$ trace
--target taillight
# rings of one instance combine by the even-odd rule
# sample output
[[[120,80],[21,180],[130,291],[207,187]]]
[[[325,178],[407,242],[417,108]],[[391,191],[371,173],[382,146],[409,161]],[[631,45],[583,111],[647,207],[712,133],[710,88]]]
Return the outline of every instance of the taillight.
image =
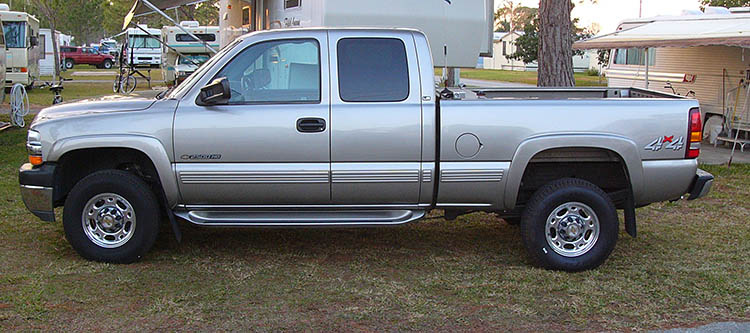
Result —
[[[23,74],[24,73],[28,72],[28,69],[25,67],[21,67],[20,70]]]
[[[689,111],[688,137],[689,139],[687,143],[688,144],[685,156],[687,158],[697,158],[700,153],[700,147],[702,139],[702,123],[700,110],[698,108],[694,108]]]

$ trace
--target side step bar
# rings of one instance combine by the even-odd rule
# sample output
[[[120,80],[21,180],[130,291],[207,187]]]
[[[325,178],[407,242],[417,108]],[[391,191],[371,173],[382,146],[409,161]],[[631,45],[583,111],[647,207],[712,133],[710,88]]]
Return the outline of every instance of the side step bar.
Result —
[[[346,211],[174,211],[176,215],[194,224],[205,226],[230,227],[359,227],[397,225],[415,221],[425,216],[426,211],[422,210],[350,210]]]

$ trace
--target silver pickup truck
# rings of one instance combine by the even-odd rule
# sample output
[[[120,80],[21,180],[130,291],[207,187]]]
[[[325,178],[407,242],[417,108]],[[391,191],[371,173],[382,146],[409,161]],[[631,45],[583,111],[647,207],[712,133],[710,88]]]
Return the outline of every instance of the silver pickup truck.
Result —
[[[635,88],[436,90],[428,40],[419,31],[395,29],[295,29],[247,34],[228,45],[178,87],[152,99],[113,97],[54,106],[39,112],[28,133],[29,162],[20,168],[21,193],[28,209],[44,221],[55,221],[53,207],[63,206],[64,233],[74,249],[86,259],[125,264],[139,259],[152,247],[164,214],[179,239],[178,218],[202,226],[239,227],[342,227],[399,225],[422,218],[432,209],[443,209],[448,220],[471,211],[492,212],[512,223],[518,223],[530,257],[545,268],[576,271],[598,267],[613,250],[620,230],[617,209],[623,209],[626,232],[636,235],[635,208],[659,201],[700,198],[709,191],[713,177],[697,168],[701,137],[701,117],[697,101]]]

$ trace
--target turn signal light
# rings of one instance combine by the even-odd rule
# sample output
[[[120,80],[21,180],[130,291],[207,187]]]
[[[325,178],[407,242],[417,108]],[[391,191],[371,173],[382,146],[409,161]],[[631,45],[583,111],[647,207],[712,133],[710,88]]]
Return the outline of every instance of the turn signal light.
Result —
[[[36,165],[41,165],[43,162],[42,156],[30,155],[29,156],[29,162],[33,165],[38,166]]]
[[[698,108],[690,109],[689,118],[688,129],[688,133],[687,137],[689,138],[688,146],[687,148],[685,157],[690,159],[698,157],[700,153],[700,146],[702,139],[702,123],[700,110]]]

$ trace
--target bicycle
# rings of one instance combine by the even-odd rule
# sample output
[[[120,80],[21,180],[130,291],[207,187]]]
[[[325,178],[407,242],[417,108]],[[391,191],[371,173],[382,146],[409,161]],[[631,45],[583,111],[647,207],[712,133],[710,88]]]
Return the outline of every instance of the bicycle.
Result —
[[[116,93],[128,94],[132,93],[135,89],[137,84],[137,80],[133,74],[129,67],[127,68],[122,68],[119,72],[113,83],[113,92]]]
[[[671,89],[672,93],[675,95],[681,96],[676,90],[672,84],[672,83],[668,81],[664,87],[666,89]],[[695,91],[692,90],[688,90],[686,94],[683,96],[690,98],[694,98],[697,96],[696,95]]]

